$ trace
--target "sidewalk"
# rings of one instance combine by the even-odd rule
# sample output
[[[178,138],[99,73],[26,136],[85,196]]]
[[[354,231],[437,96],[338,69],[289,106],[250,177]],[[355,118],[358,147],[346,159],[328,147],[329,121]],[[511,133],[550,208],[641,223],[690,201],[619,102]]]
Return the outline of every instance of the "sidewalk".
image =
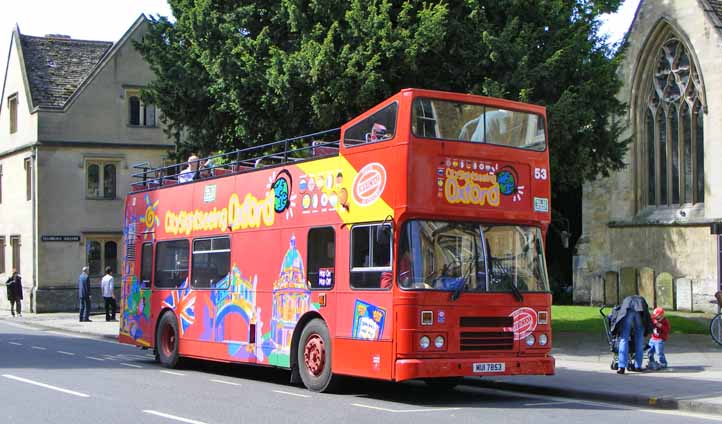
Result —
[[[703,413],[722,415],[722,347],[716,345],[708,335],[671,335],[665,349],[670,367],[662,371],[618,375],[610,369],[611,355],[602,331],[598,334],[574,333],[555,333],[553,354],[556,359],[556,376],[483,377],[467,379],[468,383],[494,388],[542,394],[669,409],[680,409]],[[0,320],[11,322],[21,322],[28,325],[110,339],[116,338],[118,333],[118,322],[106,322],[103,315],[90,316],[93,322],[79,323],[77,313],[27,314],[20,318],[14,318],[6,311],[1,311]]]
[[[553,355],[556,360],[556,376],[527,376],[478,378],[478,382],[487,386],[536,393],[668,409],[678,409],[704,413],[722,415],[722,347],[715,344],[709,335],[686,335],[672,334],[665,346],[665,351],[670,367],[663,371],[636,373],[629,372],[624,375],[618,375],[610,369],[612,356],[605,337],[601,331],[598,335],[585,333],[558,333],[553,336]]]

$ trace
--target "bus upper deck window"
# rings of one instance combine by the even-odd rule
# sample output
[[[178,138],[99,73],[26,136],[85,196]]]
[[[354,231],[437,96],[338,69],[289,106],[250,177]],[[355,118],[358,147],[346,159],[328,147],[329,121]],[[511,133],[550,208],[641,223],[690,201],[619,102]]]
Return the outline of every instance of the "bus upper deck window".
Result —
[[[347,147],[376,142],[384,141],[392,139],[395,134],[398,104],[394,102],[352,126],[344,134],[344,143]]]

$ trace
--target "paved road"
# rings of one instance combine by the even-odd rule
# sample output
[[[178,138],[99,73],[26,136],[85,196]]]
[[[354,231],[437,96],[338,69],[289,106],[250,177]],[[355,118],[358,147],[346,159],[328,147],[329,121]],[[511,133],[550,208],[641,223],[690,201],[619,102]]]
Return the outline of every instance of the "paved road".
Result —
[[[657,424],[686,422],[691,423],[721,422],[722,417],[707,417],[674,411],[647,410],[608,404],[504,392],[473,386],[463,386],[448,393],[436,393],[421,383],[395,384],[356,379],[347,380],[338,394],[319,394],[288,384],[288,373],[280,370],[234,365],[188,362],[179,370],[166,370],[155,364],[150,352],[112,342],[28,327],[18,323],[0,322],[0,423],[74,423],[179,423],[299,422],[312,420],[319,424],[346,422],[378,424],[380,420],[385,422],[423,424],[444,422],[477,423],[482,421],[512,423],[559,424],[560,420],[571,422],[600,423],[628,422]]]

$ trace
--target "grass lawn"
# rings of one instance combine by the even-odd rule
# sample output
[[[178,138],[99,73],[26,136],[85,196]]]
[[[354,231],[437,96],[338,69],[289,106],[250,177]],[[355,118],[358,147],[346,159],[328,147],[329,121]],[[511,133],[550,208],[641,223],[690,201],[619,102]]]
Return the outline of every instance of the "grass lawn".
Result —
[[[596,333],[604,334],[604,329],[602,320],[598,307],[584,306],[554,305],[552,308],[552,327],[554,332],[573,332]],[[709,328],[700,315],[700,319],[692,319],[679,315],[672,311],[669,311],[665,314],[670,321],[672,334],[709,334]],[[604,312],[609,315],[611,308],[605,308]]]

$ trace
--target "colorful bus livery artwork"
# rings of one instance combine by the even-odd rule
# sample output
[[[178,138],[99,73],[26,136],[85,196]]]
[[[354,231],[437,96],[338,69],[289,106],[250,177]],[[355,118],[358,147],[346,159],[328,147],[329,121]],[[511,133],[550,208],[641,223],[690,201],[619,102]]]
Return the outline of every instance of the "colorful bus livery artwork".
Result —
[[[181,357],[276,366],[290,369],[292,380],[300,380],[312,391],[330,390],[339,374],[397,381],[421,378],[434,385],[452,386],[468,375],[552,374],[550,310],[551,301],[544,258],[544,238],[550,221],[545,112],[541,107],[477,96],[413,89],[403,90],[338,129],[229,153],[214,160],[223,165],[204,167],[193,182],[179,183],[176,167],[142,169],[127,198],[125,207],[123,288],[120,342],[153,349],[162,365],[173,368]]]

